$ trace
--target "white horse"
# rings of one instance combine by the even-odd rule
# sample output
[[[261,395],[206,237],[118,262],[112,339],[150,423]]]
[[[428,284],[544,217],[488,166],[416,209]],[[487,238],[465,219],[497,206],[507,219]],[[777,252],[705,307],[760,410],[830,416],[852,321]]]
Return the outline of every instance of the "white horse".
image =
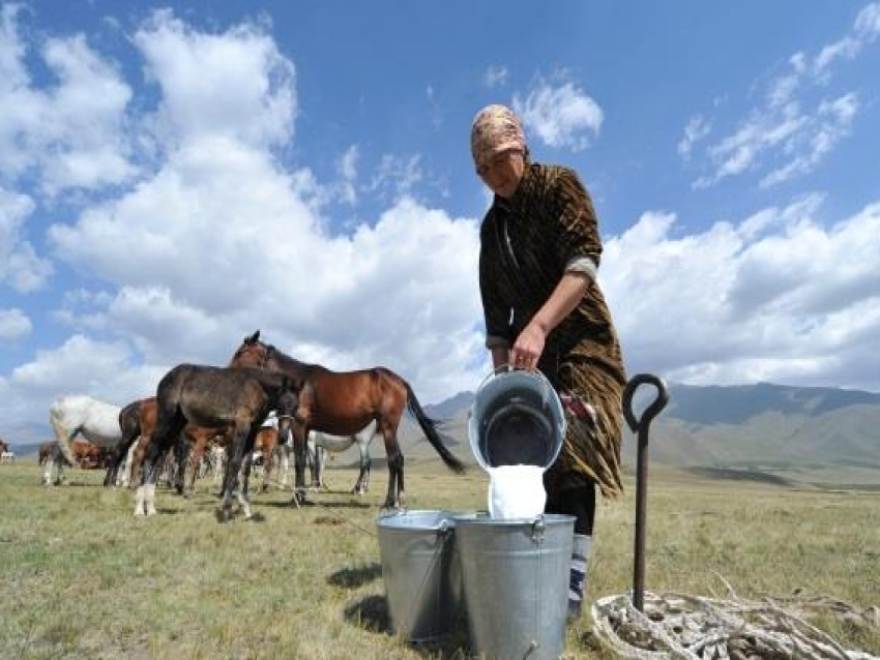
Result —
[[[47,461],[44,470],[43,481],[44,485],[57,484],[61,482],[65,458],[72,466],[77,464],[72,451],[72,442],[75,436],[81,435],[87,440],[101,447],[115,446],[121,439],[122,432],[119,423],[120,407],[100,401],[88,396],[64,396],[57,399],[50,407],[49,419],[54,431],[60,452],[53,452],[52,459]],[[56,479],[52,481],[52,466],[56,467]]]
[[[313,486],[319,489],[324,488],[323,476],[324,458],[324,451],[338,453],[346,450],[356,443],[360,453],[360,472],[352,492],[361,495],[368,491],[369,486],[371,462],[369,451],[369,446],[373,439],[378,433],[376,422],[372,422],[359,432],[348,436],[338,436],[316,431],[310,431],[308,438],[308,452],[313,455],[314,466],[313,477]]]

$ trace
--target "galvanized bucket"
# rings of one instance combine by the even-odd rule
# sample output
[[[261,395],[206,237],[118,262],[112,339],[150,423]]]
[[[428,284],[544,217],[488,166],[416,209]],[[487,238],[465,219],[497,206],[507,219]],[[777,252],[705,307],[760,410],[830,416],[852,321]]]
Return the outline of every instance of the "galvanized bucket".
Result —
[[[531,520],[494,520],[486,516],[456,519],[456,549],[460,557],[472,652],[490,660],[550,660],[558,658],[564,652],[570,563],[573,543],[574,516],[546,514]]]
[[[548,380],[541,372],[503,369],[487,377],[476,391],[470,414],[468,433],[471,448],[477,461],[484,469],[508,465],[533,465],[548,468],[555,462],[564,442],[566,422],[562,404],[558,395]]]
[[[460,564],[453,546],[455,522],[454,515],[463,520],[469,515],[448,511],[428,510],[424,511],[407,511],[380,516],[376,520],[384,581],[392,631],[408,642],[426,642],[441,638],[453,632],[462,611],[462,593]]]

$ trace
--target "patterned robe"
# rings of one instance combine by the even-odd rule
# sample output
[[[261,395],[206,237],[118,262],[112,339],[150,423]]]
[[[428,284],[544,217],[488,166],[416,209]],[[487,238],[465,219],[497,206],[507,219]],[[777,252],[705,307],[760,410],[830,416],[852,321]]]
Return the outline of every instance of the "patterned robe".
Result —
[[[583,272],[589,279],[588,289],[579,304],[548,336],[538,367],[560,393],[567,393],[592,408],[595,414],[579,419],[567,411],[568,430],[559,458],[544,477],[550,499],[563,490],[596,482],[605,498],[621,495],[620,452],[623,419],[621,398],[626,379],[618,338],[606,303],[594,276],[602,250],[595,212],[589,195],[575,173],[567,168],[527,162],[522,179],[514,196],[508,200],[496,196],[481,225],[480,284],[486,327],[488,348],[509,347],[550,296],[566,271]]]

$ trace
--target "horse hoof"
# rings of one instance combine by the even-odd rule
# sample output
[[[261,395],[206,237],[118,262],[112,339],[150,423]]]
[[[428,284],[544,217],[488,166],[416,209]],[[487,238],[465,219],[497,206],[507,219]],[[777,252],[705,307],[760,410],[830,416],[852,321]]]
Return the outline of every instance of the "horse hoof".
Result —
[[[216,515],[218,522],[222,523],[226,523],[232,521],[232,514],[231,509],[225,508],[221,508],[216,511]]]
[[[136,508],[133,515],[136,517],[144,517],[145,513],[142,508],[138,507],[139,508]]]
[[[151,507],[147,509],[146,514],[149,517],[157,515],[157,511],[156,509]]]

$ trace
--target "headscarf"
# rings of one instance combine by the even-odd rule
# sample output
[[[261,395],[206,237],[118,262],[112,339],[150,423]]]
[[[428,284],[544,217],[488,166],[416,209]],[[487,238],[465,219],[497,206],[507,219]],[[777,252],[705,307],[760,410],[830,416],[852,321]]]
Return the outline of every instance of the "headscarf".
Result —
[[[476,116],[473,122],[471,132],[471,147],[473,159],[478,170],[489,163],[494,156],[504,151],[515,150],[526,153],[526,141],[520,118],[510,109],[502,105],[491,105],[482,109]]]

